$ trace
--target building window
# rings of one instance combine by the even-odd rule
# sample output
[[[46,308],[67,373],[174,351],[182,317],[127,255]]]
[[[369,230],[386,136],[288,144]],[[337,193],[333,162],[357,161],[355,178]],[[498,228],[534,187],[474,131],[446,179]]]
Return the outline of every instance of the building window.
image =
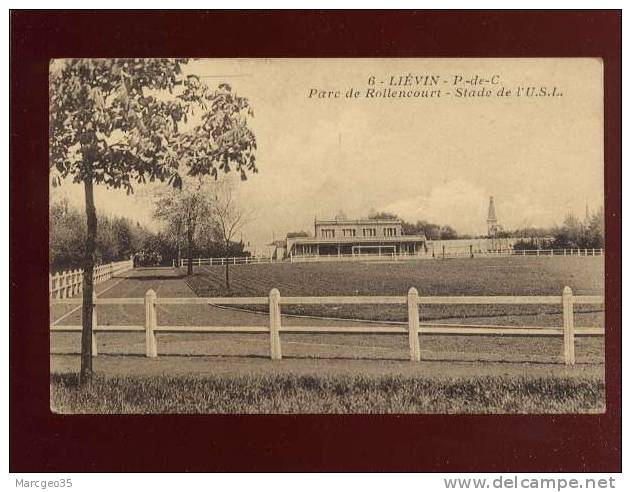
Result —
[[[384,235],[387,236],[396,236],[396,228],[384,228]]]
[[[363,231],[363,236],[366,237],[375,237],[376,235],[376,229],[374,228],[364,228]]]
[[[346,237],[354,237],[356,236],[356,232],[355,229],[342,229],[343,236]]]
[[[334,238],[335,236],[335,230],[333,229],[322,229],[322,237],[327,238]]]

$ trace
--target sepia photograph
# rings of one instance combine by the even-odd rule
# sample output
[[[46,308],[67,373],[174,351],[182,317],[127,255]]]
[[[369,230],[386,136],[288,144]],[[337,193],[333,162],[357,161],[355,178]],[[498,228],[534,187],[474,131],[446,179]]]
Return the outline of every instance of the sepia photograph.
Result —
[[[50,410],[56,414],[601,414],[605,412],[605,259],[607,248],[605,225],[603,63],[601,58],[54,58],[49,65],[49,206]]]

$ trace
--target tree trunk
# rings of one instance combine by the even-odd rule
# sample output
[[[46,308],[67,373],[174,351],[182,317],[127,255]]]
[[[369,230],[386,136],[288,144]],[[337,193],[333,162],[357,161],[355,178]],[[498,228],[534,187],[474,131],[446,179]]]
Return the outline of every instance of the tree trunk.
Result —
[[[85,253],[83,265],[83,284],[81,354],[80,383],[88,381],[92,374],[92,336],[93,292],[94,288],[93,279],[93,271],[95,260],[95,256],[97,229],[97,219],[94,201],[92,177],[88,176],[84,180],[85,200],[87,224],[87,234],[85,246]]]
[[[189,225],[187,229],[188,252],[188,256],[187,275],[189,276],[193,275],[193,228]]]
[[[230,289],[229,268],[229,263],[228,259],[229,255],[229,242],[226,243],[225,262],[225,281],[226,289]]]
[[[177,268],[180,268],[181,264],[181,247],[180,240],[178,237],[177,242]]]

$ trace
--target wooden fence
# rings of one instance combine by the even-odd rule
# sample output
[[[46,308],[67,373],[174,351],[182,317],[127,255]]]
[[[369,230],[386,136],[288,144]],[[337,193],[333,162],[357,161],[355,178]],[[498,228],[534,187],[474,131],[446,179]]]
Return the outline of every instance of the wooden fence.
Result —
[[[252,264],[269,263],[274,263],[280,260],[274,260],[269,257],[251,257],[243,256],[245,257],[211,258],[196,258],[192,259],[193,266],[200,266],[204,265],[215,266],[223,266],[227,264],[232,265]],[[188,259],[180,259],[180,267],[188,266]],[[173,259],[173,267],[176,267],[177,260]]]
[[[581,248],[579,249],[549,249],[527,250],[513,250],[491,251],[473,251],[473,257],[503,256],[603,256],[605,251],[601,248]],[[470,257],[472,253],[466,251],[450,252],[446,250],[444,257]],[[436,257],[442,257],[444,253],[436,253]]]
[[[279,260],[268,257],[246,257],[212,258],[196,258],[192,259],[193,266],[215,266],[253,264],[272,263],[281,263],[285,261],[294,262],[358,261],[385,260],[393,260],[398,261],[441,258],[476,257],[521,256],[604,256],[604,249],[582,248],[580,249],[549,249],[527,250],[475,251],[451,251],[447,250],[436,252],[434,258],[429,254],[422,255],[401,253],[383,252],[376,254],[357,254],[305,255],[291,255],[285,260]],[[188,266],[188,259],[180,259],[180,267]],[[176,268],[177,260],[172,259],[172,266]]]
[[[59,272],[54,275],[49,274],[49,294],[51,298],[63,299],[72,297],[83,291],[83,269],[75,269],[77,270]],[[111,278],[115,275],[133,268],[133,259],[121,261],[97,266],[94,269],[94,284],[96,285],[105,281]]]
[[[447,249],[435,252],[433,257],[431,254],[398,254],[390,252],[381,252],[377,254],[347,254],[315,255],[293,255],[289,257],[289,261],[296,262],[352,261],[391,260],[398,261],[428,259],[455,258],[465,258],[523,256],[604,256],[604,249],[550,249],[528,250],[500,250],[496,251],[462,250],[455,251]]]
[[[566,286],[560,296],[442,296],[420,297],[416,288],[410,288],[406,296],[281,297],[277,288],[272,289],[268,297],[194,298],[159,298],[153,290],[149,290],[143,298],[93,298],[93,355],[97,355],[96,332],[144,332],[146,341],[146,357],[158,356],[156,333],[268,333],[270,337],[270,356],[272,360],[280,360],[282,356],[280,333],[393,334],[408,335],[410,361],[421,361],[419,334],[477,335],[563,336],[563,356],[565,364],[571,365],[575,363],[575,336],[588,335],[604,335],[604,328],[579,328],[574,326],[574,304],[604,304],[604,296],[574,296],[570,288]],[[422,306],[431,304],[472,305],[520,304],[541,305],[561,305],[563,310],[563,327],[504,327],[482,326],[478,327],[420,326],[419,317]],[[407,304],[408,321],[407,326],[283,326],[281,322],[281,306],[290,304]],[[157,325],[156,305],[197,305],[202,304],[233,305],[269,305],[269,322],[267,326],[173,326]],[[145,326],[98,326],[97,321],[97,305],[141,304],[145,306]],[[81,326],[67,326],[51,325],[51,332],[81,332]],[[73,298],[53,302],[67,304],[81,302]]]

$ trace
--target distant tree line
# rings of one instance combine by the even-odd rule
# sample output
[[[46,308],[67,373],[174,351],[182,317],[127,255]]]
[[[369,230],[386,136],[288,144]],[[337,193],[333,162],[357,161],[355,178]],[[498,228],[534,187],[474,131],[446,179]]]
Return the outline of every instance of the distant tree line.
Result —
[[[85,254],[85,239],[87,235],[87,227],[85,214],[77,208],[71,207],[66,199],[51,204],[49,211],[49,267],[52,272],[82,268]],[[131,258],[130,256],[141,249],[144,241],[150,232],[139,224],[125,218],[99,215],[98,220],[99,227],[96,242],[95,263],[100,264]]]
[[[97,264],[101,264],[128,259],[134,254],[136,266],[170,265],[173,258],[177,257],[177,246],[173,243],[172,236],[163,231],[155,232],[137,222],[126,218],[103,215],[99,214],[97,220],[99,225],[97,234],[95,259]],[[71,206],[66,199],[51,204],[49,211],[49,267],[51,272],[82,268],[87,228],[85,214],[77,208]],[[225,246],[219,241],[202,241],[193,248],[193,257],[219,257],[225,254]],[[244,256],[243,242],[230,242],[229,256]]]
[[[602,206],[598,211],[586,215],[585,219],[581,220],[572,213],[567,213],[562,225],[549,228],[536,228],[532,227],[512,230],[505,230],[498,233],[498,237],[522,238],[515,242],[513,247],[518,250],[541,249],[597,249],[604,248],[605,241],[604,222],[604,210]],[[402,221],[402,230],[405,235],[422,234],[429,240],[469,239],[471,236],[459,234],[455,229],[448,225],[441,225],[418,219],[415,223]],[[400,219],[397,215],[387,212],[376,212],[369,215],[369,219]]]
[[[516,242],[513,247],[517,250],[540,249],[599,249],[605,247],[605,235],[604,210],[602,206],[596,213],[586,214],[585,220],[581,220],[572,213],[567,213],[562,225],[549,228],[534,228],[505,232],[513,237],[525,238]]]
[[[414,223],[402,220],[402,232],[406,235],[423,235],[429,240],[444,240],[470,238],[470,236],[462,235],[458,234],[454,228],[448,225],[440,225],[423,220],[419,220]],[[375,212],[368,215],[368,219],[394,219],[401,220],[396,214],[386,212]]]

